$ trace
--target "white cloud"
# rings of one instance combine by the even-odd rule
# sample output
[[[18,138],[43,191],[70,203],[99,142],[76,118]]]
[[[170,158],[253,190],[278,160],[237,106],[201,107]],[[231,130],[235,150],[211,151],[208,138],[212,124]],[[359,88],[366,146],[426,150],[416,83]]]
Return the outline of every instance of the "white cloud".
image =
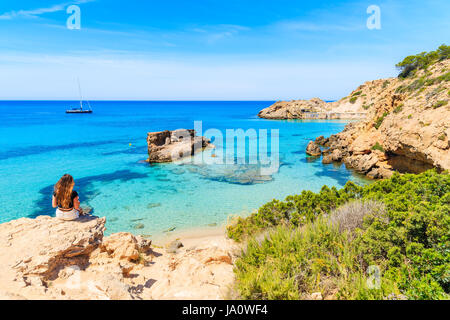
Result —
[[[366,80],[380,78],[392,75],[394,70],[390,64],[371,63],[367,61],[302,62],[294,61],[274,61],[249,57],[231,58],[226,56],[185,59],[154,58],[143,56],[113,54],[107,55],[40,56],[34,55],[0,54],[0,64],[2,71],[0,75],[1,99],[77,99],[76,78],[80,76],[85,96],[91,100],[121,100],[125,99],[146,100],[266,100],[310,98],[317,96],[324,99],[337,99],[346,95]]]
[[[232,37],[242,32],[251,30],[250,28],[243,26],[239,25],[225,24],[220,24],[212,26],[205,26],[198,28],[194,28],[188,31],[195,33],[200,34],[206,39],[206,42],[211,44],[224,39]]]
[[[36,18],[43,14],[57,12],[65,10],[68,5],[75,4],[81,4],[91,2],[97,0],[78,0],[76,1],[68,2],[54,5],[50,7],[41,8],[28,10],[9,11],[0,15],[0,20],[11,20],[15,18],[21,18],[19,17],[30,18]]]
[[[354,31],[361,30],[365,28],[365,24],[350,24],[346,25],[318,23],[305,22],[301,21],[284,21],[277,24],[276,23],[276,27],[287,31],[304,31],[313,32],[336,31]]]

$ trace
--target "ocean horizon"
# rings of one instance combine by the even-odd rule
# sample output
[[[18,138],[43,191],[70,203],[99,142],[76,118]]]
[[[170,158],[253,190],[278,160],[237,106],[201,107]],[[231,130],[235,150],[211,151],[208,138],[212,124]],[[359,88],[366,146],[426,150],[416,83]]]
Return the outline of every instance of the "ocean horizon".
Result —
[[[230,216],[245,216],[272,199],[283,199],[288,195],[306,190],[319,191],[323,185],[342,187],[349,180],[363,185],[367,180],[340,164],[323,165],[320,160],[305,156],[306,144],[320,135],[328,136],[340,132],[348,122],[343,120],[269,120],[257,118],[257,113],[275,101],[121,101],[91,100],[94,114],[66,115],[65,110],[77,106],[78,101],[40,100],[0,101],[0,200],[3,205],[0,211],[0,223],[23,217],[35,217],[41,215],[55,215],[51,204],[52,187],[63,174],[68,173],[74,176],[82,207],[90,207],[94,215],[107,217],[107,234],[121,231],[157,237],[168,230],[182,230],[223,225]],[[201,121],[204,131],[214,128],[224,133],[229,129],[279,130],[279,170],[267,179],[257,179],[254,167],[239,164],[223,165],[189,163],[149,164],[144,161],[148,157],[146,139],[148,132],[156,131],[194,128],[194,121]],[[213,151],[206,150],[204,157]],[[218,142],[212,142],[219,148]]]

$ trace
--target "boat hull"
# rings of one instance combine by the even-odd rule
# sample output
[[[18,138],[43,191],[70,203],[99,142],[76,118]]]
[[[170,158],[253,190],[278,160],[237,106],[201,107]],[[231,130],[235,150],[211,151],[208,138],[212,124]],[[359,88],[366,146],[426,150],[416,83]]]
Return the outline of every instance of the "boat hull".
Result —
[[[66,110],[66,113],[71,114],[89,113],[93,113],[93,111],[91,110]]]

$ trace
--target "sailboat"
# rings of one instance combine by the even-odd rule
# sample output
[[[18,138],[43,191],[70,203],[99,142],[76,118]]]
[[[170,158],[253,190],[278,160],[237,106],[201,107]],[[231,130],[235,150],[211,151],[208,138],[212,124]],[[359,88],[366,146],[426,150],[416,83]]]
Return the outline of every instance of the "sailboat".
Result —
[[[78,108],[73,108],[66,110],[66,113],[71,114],[78,114],[83,113],[81,114],[88,113],[93,113],[93,111],[90,105],[89,101],[86,100],[87,106],[88,104],[88,109],[83,109],[83,98],[82,96],[80,82],[78,78],[78,86],[80,97],[80,107]]]

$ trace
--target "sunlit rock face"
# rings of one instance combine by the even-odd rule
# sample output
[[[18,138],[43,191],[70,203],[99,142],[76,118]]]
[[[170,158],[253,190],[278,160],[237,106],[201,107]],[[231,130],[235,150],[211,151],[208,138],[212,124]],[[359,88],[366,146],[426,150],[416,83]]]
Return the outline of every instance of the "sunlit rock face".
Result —
[[[335,102],[326,102],[318,98],[312,98],[314,99],[305,100],[279,101],[262,110],[258,113],[258,117],[262,118],[283,120],[290,119],[364,119],[367,113],[361,101],[350,101],[342,99]]]
[[[221,237],[210,238],[196,242],[195,247],[179,245],[171,251],[153,247],[151,241],[144,237],[122,232],[104,236],[106,218],[83,217],[74,221],[64,221],[46,216],[41,216],[35,219],[23,218],[0,225],[0,242],[2,246],[0,253],[0,299],[94,300],[167,299],[221,299],[233,281],[233,257],[236,250],[232,241]]]
[[[450,115],[448,70],[450,69],[450,59],[437,62],[426,70],[419,70],[415,77],[405,78],[392,78],[369,81],[360,86],[348,96],[333,104],[337,107],[352,102],[361,104],[367,112],[366,119],[355,123],[351,123],[341,132],[326,139],[319,137],[315,142],[328,148],[325,153],[324,162],[343,161],[347,166],[367,175],[372,178],[389,178],[394,171],[417,173],[433,168],[441,171],[450,169]]]
[[[147,162],[152,163],[157,163],[170,162],[194,155],[198,151],[203,149],[210,145],[210,140],[204,137],[196,136],[195,130],[180,129],[172,131],[151,132],[147,134],[148,153],[149,157]]]

